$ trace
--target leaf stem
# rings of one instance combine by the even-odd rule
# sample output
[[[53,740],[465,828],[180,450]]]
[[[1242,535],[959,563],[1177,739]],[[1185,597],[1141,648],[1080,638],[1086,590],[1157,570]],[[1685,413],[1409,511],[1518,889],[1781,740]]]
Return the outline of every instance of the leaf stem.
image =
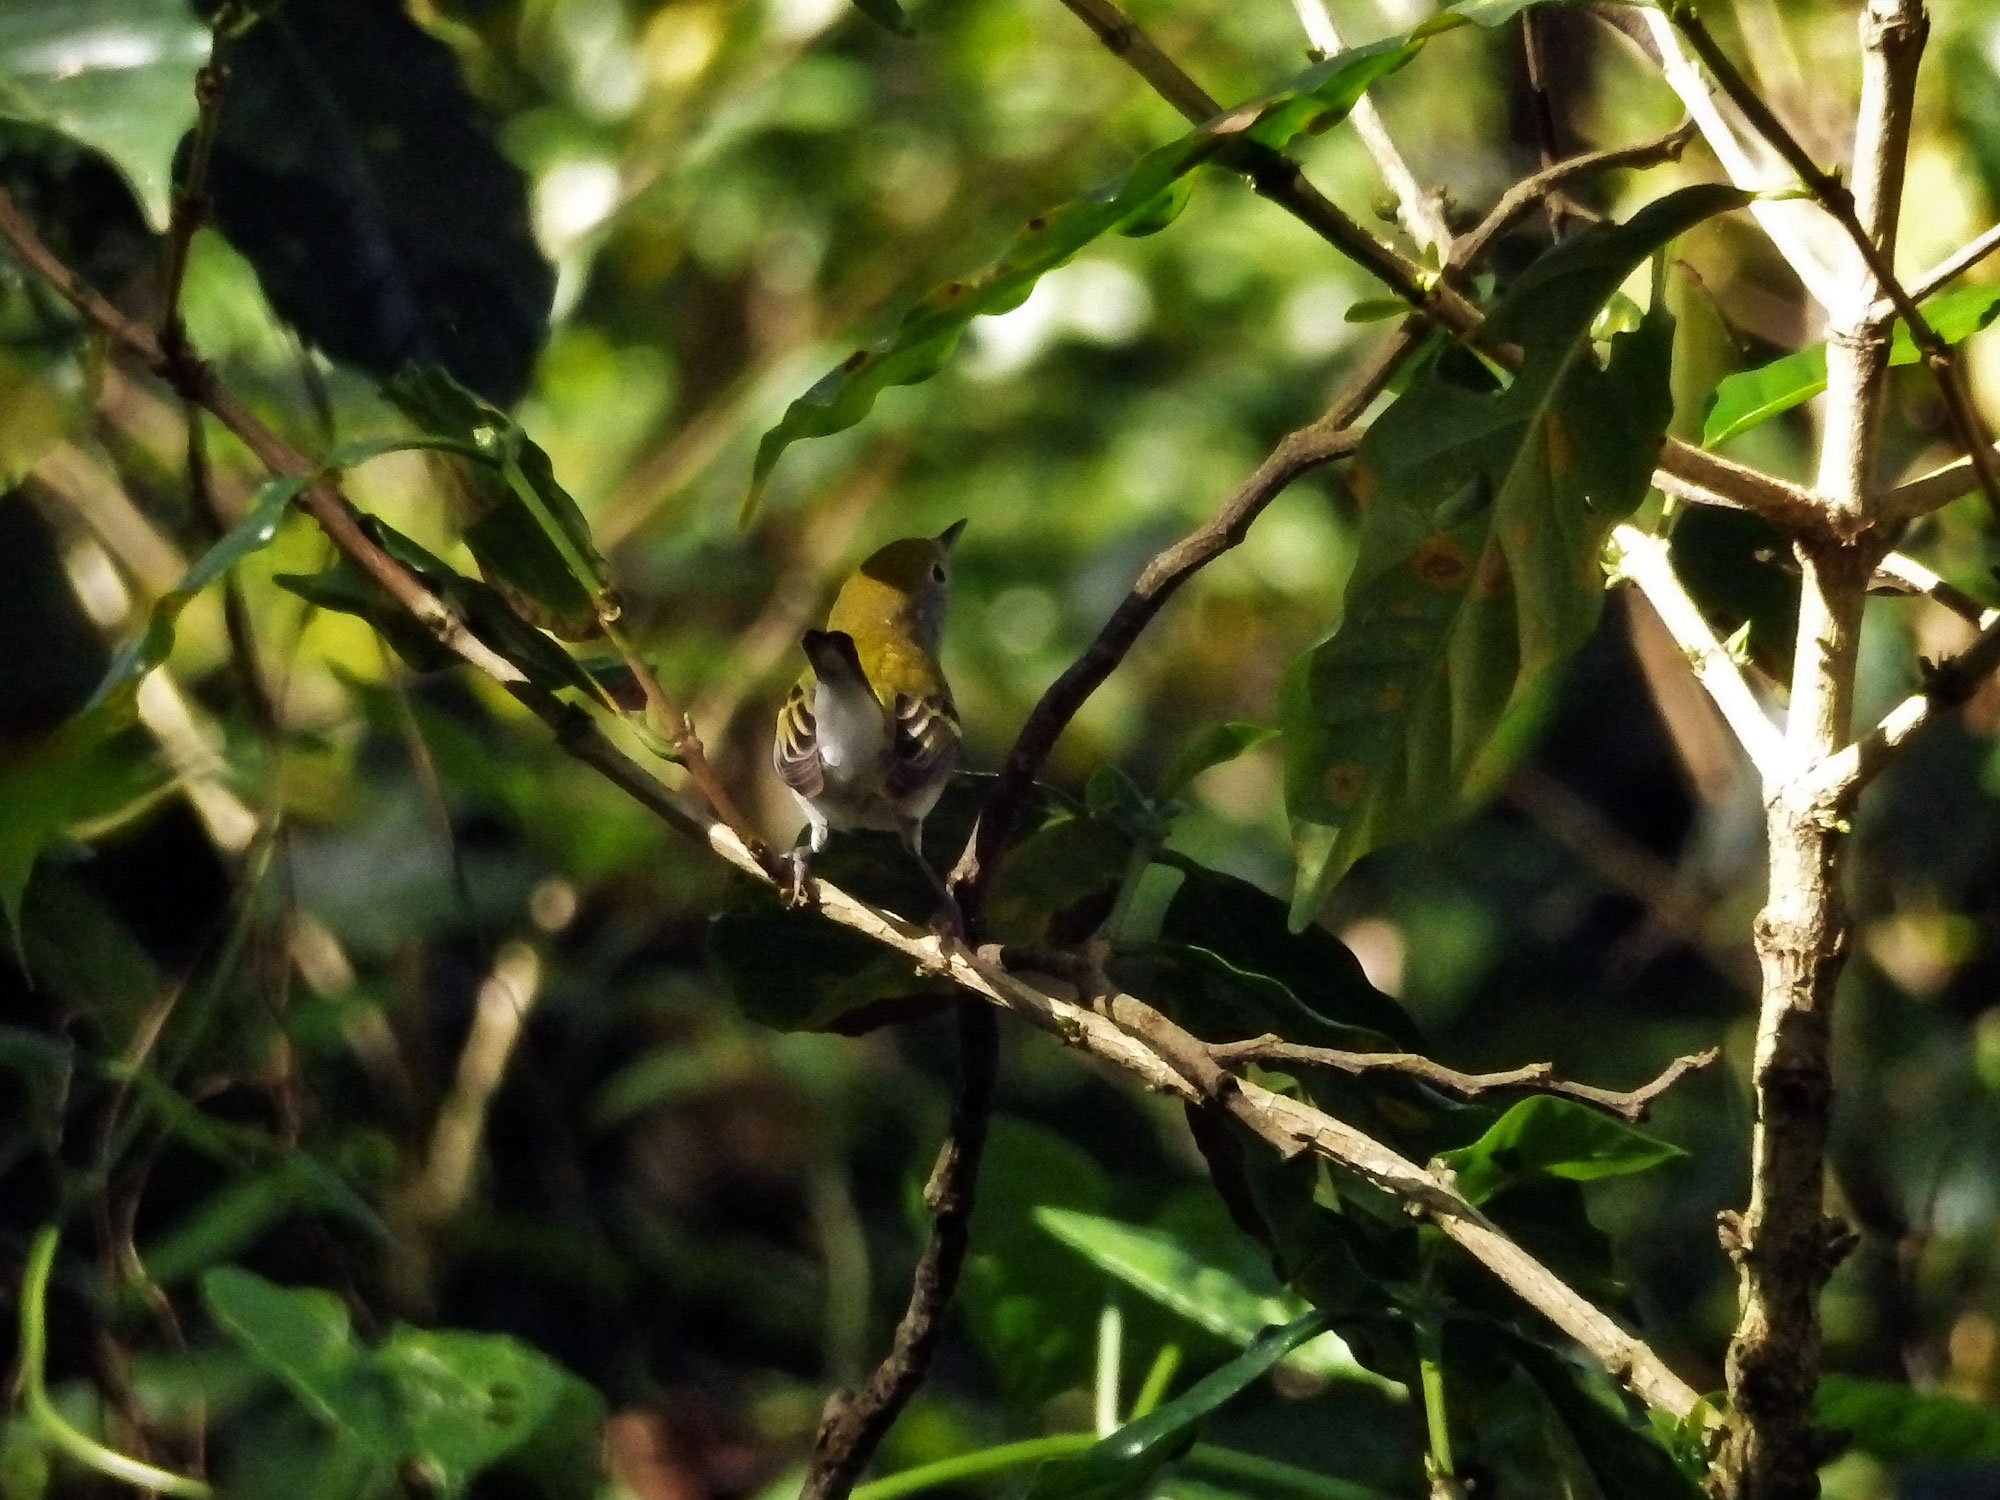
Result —
[[[50,1444],[88,1468],[139,1489],[196,1500],[210,1500],[214,1492],[202,1481],[171,1473],[109,1449],[71,1426],[54,1408],[47,1395],[45,1383],[46,1329],[46,1292],[60,1236],[58,1227],[47,1224],[37,1232],[27,1261],[20,1300],[20,1340],[24,1405],[31,1423]]]
[[[1163,1400],[1182,1361],[1182,1349],[1177,1343],[1167,1343],[1159,1349],[1142,1383],[1131,1410],[1131,1419],[1135,1421],[1150,1414]]]
[[[1421,1389],[1426,1420],[1429,1448],[1429,1467],[1434,1477],[1450,1478],[1455,1475],[1447,1415],[1442,1356],[1442,1327],[1435,1313],[1417,1318],[1415,1328],[1418,1348]]]

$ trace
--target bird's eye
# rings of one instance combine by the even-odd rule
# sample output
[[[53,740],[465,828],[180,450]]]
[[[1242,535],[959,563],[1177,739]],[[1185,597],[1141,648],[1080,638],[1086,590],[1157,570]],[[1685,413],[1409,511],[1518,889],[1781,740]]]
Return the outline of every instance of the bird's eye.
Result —
[[[946,573],[942,564],[934,564],[931,575],[934,582],[942,583],[946,581]]]

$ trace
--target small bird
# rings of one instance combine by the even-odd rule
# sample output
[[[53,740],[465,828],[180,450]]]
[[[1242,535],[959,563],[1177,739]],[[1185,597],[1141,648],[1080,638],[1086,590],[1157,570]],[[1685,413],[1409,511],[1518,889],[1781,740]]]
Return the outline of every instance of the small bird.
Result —
[[[808,630],[800,642],[811,667],[794,686],[778,716],[773,755],[775,768],[806,814],[810,825],[809,853],[819,853],[833,828],[894,831],[941,892],[943,884],[922,858],[920,829],[960,760],[960,724],[939,657],[948,587],[947,560],[966,521],[960,520],[935,537],[903,538],[879,548],[843,583],[824,630]],[[794,850],[791,901],[806,900],[808,851]]]

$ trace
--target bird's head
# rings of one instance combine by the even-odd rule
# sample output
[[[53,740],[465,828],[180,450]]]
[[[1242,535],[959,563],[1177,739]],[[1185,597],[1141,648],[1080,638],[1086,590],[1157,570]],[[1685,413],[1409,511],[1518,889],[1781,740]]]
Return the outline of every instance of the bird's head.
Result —
[[[890,633],[907,637],[933,656],[940,645],[949,581],[949,553],[966,523],[960,519],[935,537],[908,537],[888,543],[869,556],[843,585],[829,620],[829,629],[844,631],[864,643]]]

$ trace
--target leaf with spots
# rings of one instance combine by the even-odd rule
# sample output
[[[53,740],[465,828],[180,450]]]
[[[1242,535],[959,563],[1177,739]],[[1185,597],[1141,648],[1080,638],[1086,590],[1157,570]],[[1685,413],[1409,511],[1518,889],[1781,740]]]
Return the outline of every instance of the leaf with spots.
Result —
[[[939,286],[910,308],[887,339],[851,355],[790,405],[781,420],[759,442],[744,518],[747,522],[780,455],[796,441],[838,433],[861,422],[884,389],[927,381],[940,370],[973,317],[1009,311],[1024,302],[1041,276],[1065,264],[1085,246],[1111,232],[1145,234],[1166,227],[1185,201],[1184,181],[1196,168],[1229,152],[1281,149],[1301,134],[1336,124],[1374,81],[1404,65],[1422,44],[1392,39],[1340,53],[1302,74],[1289,89],[1229,111],[1142,157],[1119,181],[1033,218],[1000,258],[969,279]]]
[[[1364,509],[1359,553],[1335,633],[1299,658],[1288,675],[1282,712],[1289,810],[1295,822],[1298,866],[1293,925],[1309,922],[1345,869],[1374,848],[1433,829],[1481,798],[1517,755],[1561,663],[1590,635],[1601,606],[1600,552],[1605,536],[1643,497],[1670,412],[1671,322],[1658,303],[1637,330],[1615,336],[1601,355],[1590,331],[1595,314],[1649,255],[1689,226],[1748,201],[1734,189],[1701,185],[1659,199],[1623,224],[1590,229],[1539,259],[1508,290],[1486,325],[1491,342],[1518,345],[1523,359],[1513,377],[1500,379],[1455,351],[1428,366],[1368,431],[1349,477]]]

